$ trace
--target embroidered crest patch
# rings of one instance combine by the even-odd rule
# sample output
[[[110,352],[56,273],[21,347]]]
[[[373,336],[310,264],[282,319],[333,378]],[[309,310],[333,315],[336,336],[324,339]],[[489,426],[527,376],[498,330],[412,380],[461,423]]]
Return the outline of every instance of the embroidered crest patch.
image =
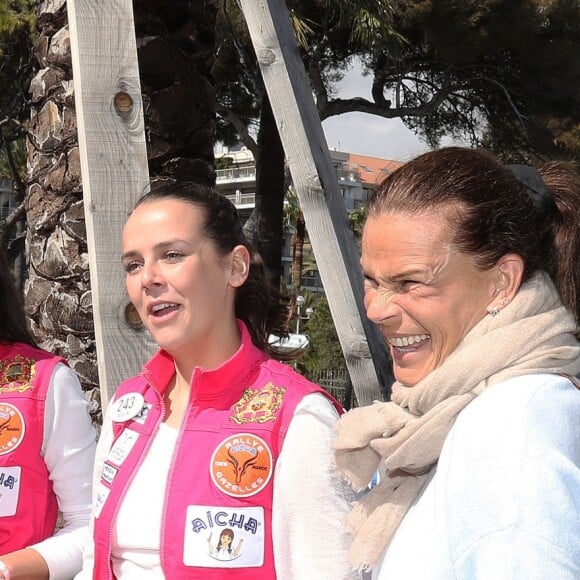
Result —
[[[256,494],[266,487],[272,475],[272,455],[270,449],[263,439],[248,433],[242,433],[228,437],[218,445],[212,456],[210,467],[210,471],[213,482],[221,491],[232,497],[248,497]]]
[[[233,409],[234,415],[229,418],[237,424],[251,423],[254,422],[262,424],[268,421],[276,421],[276,414],[280,408],[283,400],[283,396],[286,389],[283,387],[277,387],[270,382],[258,389],[246,389],[242,395],[242,398],[234,405]]]
[[[13,358],[0,361],[0,392],[17,392],[21,393],[29,389],[33,388],[32,381],[35,374],[35,363],[34,359],[26,358],[20,355],[15,355]]]

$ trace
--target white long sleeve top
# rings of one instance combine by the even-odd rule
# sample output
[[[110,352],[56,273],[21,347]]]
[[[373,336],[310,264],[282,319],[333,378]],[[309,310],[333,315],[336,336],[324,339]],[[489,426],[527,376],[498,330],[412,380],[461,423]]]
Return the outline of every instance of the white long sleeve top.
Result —
[[[444,444],[436,471],[403,520],[385,554],[373,572],[373,579],[381,580],[578,580],[580,576],[580,393],[569,380],[557,375],[539,374],[518,377],[490,387],[460,413]]]
[[[92,492],[91,485],[96,443],[96,432],[92,424],[88,411],[88,404],[76,374],[66,365],[58,364],[53,371],[47,393],[45,409],[43,442],[41,452],[48,469],[62,517],[62,526],[52,537],[32,546],[44,559],[48,566],[51,580],[70,580],[80,570],[82,563],[82,554],[88,531]]]
[[[274,471],[273,532],[274,555],[277,577],[282,580],[338,580],[359,577],[350,571],[347,559],[349,537],[345,529],[343,520],[355,495],[333,469],[332,440],[334,436],[333,425],[339,415],[326,397],[320,394],[312,394],[305,397],[297,407],[287,433]],[[170,460],[177,437],[177,431],[162,424],[144,461],[135,476],[120,508],[114,532],[113,563],[116,576],[122,580],[164,579],[160,566],[159,551],[164,493],[150,493],[165,488]],[[106,417],[98,447],[95,468],[95,486],[101,473],[102,466],[110,448],[113,436],[110,418]],[[83,571],[76,576],[76,580],[87,580],[91,578],[94,547],[91,539],[87,545],[84,556]]]

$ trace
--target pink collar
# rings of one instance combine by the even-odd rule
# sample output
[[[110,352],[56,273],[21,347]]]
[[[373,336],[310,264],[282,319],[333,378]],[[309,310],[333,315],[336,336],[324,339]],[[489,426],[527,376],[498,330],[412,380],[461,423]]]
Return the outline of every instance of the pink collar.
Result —
[[[211,369],[196,367],[194,371],[192,382],[195,400],[213,400],[224,397],[224,395],[231,395],[234,402],[238,398],[243,387],[251,382],[252,378],[259,372],[260,366],[268,357],[253,344],[246,325],[238,319],[237,323],[242,335],[241,345],[237,352],[218,367]],[[173,357],[163,350],[159,350],[145,365],[142,373],[144,377],[154,385],[160,393],[164,393],[175,373]]]

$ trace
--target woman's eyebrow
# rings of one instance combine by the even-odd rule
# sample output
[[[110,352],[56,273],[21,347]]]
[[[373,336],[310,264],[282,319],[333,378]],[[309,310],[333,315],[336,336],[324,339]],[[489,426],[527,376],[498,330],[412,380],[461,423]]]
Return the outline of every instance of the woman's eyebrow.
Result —
[[[153,247],[153,251],[163,251],[176,245],[185,246],[191,246],[191,243],[185,240],[178,238],[173,239],[157,243]],[[121,255],[121,259],[124,260],[136,257],[140,255],[140,252],[133,250],[129,250]]]

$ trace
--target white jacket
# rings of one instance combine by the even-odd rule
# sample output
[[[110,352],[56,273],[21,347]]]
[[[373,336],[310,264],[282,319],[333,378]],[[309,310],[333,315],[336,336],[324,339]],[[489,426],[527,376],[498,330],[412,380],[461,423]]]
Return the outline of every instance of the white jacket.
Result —
[[[436,472],[403,520],[383,558],[375,568],[373,578],[379,580],[578,580],[580,576],[580,391],[568,380],[558,375],[539,374],[518,377],[492,386],[465,408],[459,415],[444,444]]]

